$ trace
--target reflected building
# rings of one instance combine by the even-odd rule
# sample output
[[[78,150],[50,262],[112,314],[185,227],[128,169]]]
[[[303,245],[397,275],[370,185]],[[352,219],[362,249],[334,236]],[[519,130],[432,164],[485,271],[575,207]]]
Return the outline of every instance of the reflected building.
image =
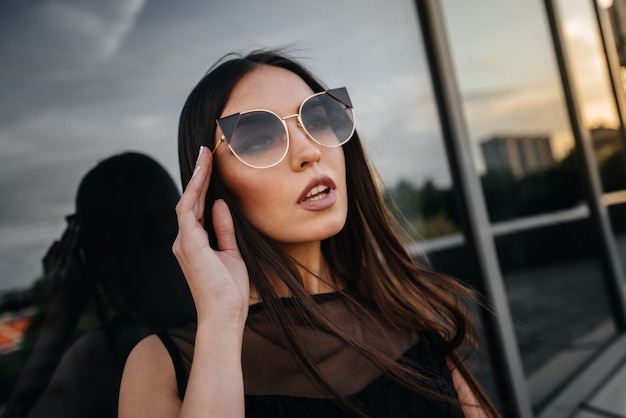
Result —
[[[623,147],[621,142],[619,130],[612,128],[608,128],[601,126],[590,129],[590,134],[596,159],[601,161],[615,153],[621,151]]]
[[[475,307],[486,350],[485,360],[475,371],[505,418],[544,418],[599,417],[584,408],[620,365],[626,364],[626,299],[624,290],[626,251],[626,181],[616,184],[611,199],[596,184],[602,158],[620,146],[623,119],[611,115],[626,113],[610,88],[612,74],[626,73],[622,66],[626,65],[626,0],[614,0],[611,9],[604,9],[592,0],[432,0],[380,2],[320,1],[307,13],[300,13],[296,27],[273,23],[284,11],[279,3],[266,2],[261,9],[237,8],[235,15],[210,14],[221,22],[243,22],[253,40],[268,40],[276,27],[288,34],[288,43],[301,37],[327,47],[330,62],[336,58],[359,106],[359,132],[372,156],[384,155],[384,164],[378,164],[381,179],[406,179],[398,211],[401,218],[415,221],[418,233],[422,222],[447,233],[407,245],[418,257],[425,253],[434,269],[461,279],[486,297],[496,316]],[[603,48],[602,16],[612,16],[614,39]],[[483,182],[481,152],[487,169],[509,169],[514,176],[497,174]],[[621,58],[613,68],[608,64],[610,47]],[[328,10],[345,10],[351,11],[328,20]],[[499,216],[490,216],[488,204],[496,202]],[[215,32],[193,38],[210,40]],[[203,22],[202,28],[220,27]],[[13,382],[3,374],[1,382]]]
[[[520,135],[511,134],[494,136],[481,143],[481,149],[487,170],[495,170],[510,169],[513,175],[517,178],[523,177],[529,173],[546,169],[554,165],[555,161],[552,152],[549,135]]]
[[[606,408],[608,415],[596,414],[595,395],[626,358],[626,298],[624,293],[626,244],[626,181],[614,178],[612,199],[607,199],[598,178],[619,172],[620,164],[615,155],[623,130],[624,101],[621,96],[619,73],[626,74],[626,1],[561,0],[494,2],[482,0],[470,4],[460,0],[424,1],[419,8],[444,126],[450,125],[447,141],[456,192],[463,197],[459,208],[470,227],[463,231],[465,255],[452,245],[433,259],[458,260],[467,255],[480,266],[476,271],[476,287],[487,294],[499,315],[493,323],[485,318],[491,349],[489,363],[503,417],[569,418],[574,417],[624,416],[624,412]],[[453,270],[456,266],[449,262],[447,268],[462,278],[468,270]],[[607,14],[613,14],[615,41],[609,35],[611,26]],[[481,176],[480,153],[488,172]],[[480,145],[478,154],[468,143]]]

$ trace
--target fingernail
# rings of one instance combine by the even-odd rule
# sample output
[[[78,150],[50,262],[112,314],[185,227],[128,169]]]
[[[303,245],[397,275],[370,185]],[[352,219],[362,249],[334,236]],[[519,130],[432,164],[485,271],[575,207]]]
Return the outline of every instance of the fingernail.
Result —
[[[200,170],[200,167],[198,166],[196,166],[194,170],[191,178],[193,179],[197,174]]]
[[[197,158],[196,163],[197,164],[203,152],[205,147],[204,146],[200,146]]]

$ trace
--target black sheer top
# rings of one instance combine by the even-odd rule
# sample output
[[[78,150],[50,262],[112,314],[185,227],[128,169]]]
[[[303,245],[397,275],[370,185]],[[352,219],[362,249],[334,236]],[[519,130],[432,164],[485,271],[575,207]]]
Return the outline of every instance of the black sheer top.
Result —
[[[244,378],[246,417],[349,417],[355,415],[342,408],[335,400],[327,398],[306,376],[286,345],[278,336],[269,320],[265,307],[262,303],[250,307],[243,340],[242,363]],[[304,343],[306,355],[312,358],[323,376],[337,392],[365,415],[373,417],[448,417],[452,418],[465,417],[459,405],[427,398],[406,388],[394,380],[382,368],[374,366],[340,339],[315,327],[294,321],[298,338]],[[332,322],[351,334],[358,336],[392,358],[417,370],[429,380],[424,384],[444,396],[456,399],[451,374],[442,351],[440,338],[434,333],[424,332],[417,335],[399,331],[373,312],[356,309],[349,299],[340,293],[313,295],[319,308]],[[170,353],[176,372],[179,395],[183,398],[193,359],[196,324],[190,324],[158,335]],[[286,309],[290,312],[291,299],[283,299]]]

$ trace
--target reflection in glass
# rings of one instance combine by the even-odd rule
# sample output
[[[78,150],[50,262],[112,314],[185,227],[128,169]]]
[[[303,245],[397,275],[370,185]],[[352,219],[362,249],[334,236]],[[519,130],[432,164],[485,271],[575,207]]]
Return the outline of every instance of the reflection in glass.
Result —
[[[477,170],[480,174],[499,260],[515,325],[519,348],[533,404],[537,409],[615,334],[598,254],[593,244],[588,208],[583,197],[572,134],[569,123],[542,1],[517,0],[508,2],[484,0],[469,3],[459,0],[443,0],[447,29],[472,143]]]
[[[436,271],[454,276],[475,288],[477,278],[472,276],[471,260],[459,227],[459,217],[438,119],[422,42],[417,25],[417,16],[412,2],[405,0],[393,4],[404,6],[395,8],[393,41],[397,48],[388,48],[388,42],[371,45],[365,54],[376,57],[376,61],[393,63],[393,69],[385,77],[359,89],[349,88],[354,102],[359,133],[384,185],[384,197],[396,218],[410,233],[407,244],[417,258],[425,253]],[[498,404],[493,374],[487,359],[472,358],[473,370],[493,401]],[[388,26],[368,25],[362,20],[357,26],[366,28],[370,34],[376,28],[381,28],[380,39],[389,39]],[[391,9],[388,4],[376,3],[378,9],[371,16],[389,15]],[[360,78],[375,79],[376,74],[366,67],[358,69]],[[475,319],[480,320],[477,306]],[[411,19],[406,19],[406,13],[410,13]]]
[[[296,19],[285,19],[284,14],[291,4],[246,2],[246,7],[230,7],[227,1],[218,7],[200,3],[178,5],[174,14],[164,3],[162,11],[175,24],[191,32],[182,31],[180,40],[172,32],[165,35],[147,18],[138,20],[130,33],[151,40],[147,45],[136,39],[122,43],[124,54],[112,54],[103,69],[145,67],[146,60],[154,63],[149,72],[141,72],[141,84],[134,79],[115,80],[115,86],[132,85],[130,96],[121,101],[89,100],[97,95],[79,96],[80,100],[68,109],[58,105],[49,118],[60,118],[73,128],[69,133],[60,129],[62,124],[56,123],[54,132],[50,131],[48,120],[35,114],[37,128],[18,133],[19,144],[35,144],[39,152],[12,153],[10,159],[20,163],[11,165],[11,180],[41,178],[41,170],[34,176],[24,174],[33,167],[35,155],[56,156],[58,149],[71,150],[67,161],[76,159],[75,154],[87,155],[83,161],[100,158],[103,144],[121,149],[133,144],[140,148],[149,142],[151,152],[158,148],[167,161],[174,161],[171,132],[175,132],[176,120],[161,121],[161,114],[175,114],[171,107],[161,108],[157,104],[172,103],[171,94],[185,96],[190,83],[212,58],[217,59],[230,50],[239,50],[265,45],[294,44],[298,56],[318,55],[311,60],[317,73],[332,86],[347,85],[356,108],[357,127],[368,152],[387,188],[387,197],[395,196],[398,205],[395,212],[414,230],[413,239],[420,239],[418,247],[433,257],[435,268],[471,283],[472,279],[463,267],[469,258],[460,248],[463,243],[454,206],[451,201],[452,187],[426,65],[413,1],[369,2],[342,0],[301,3]],[[24,234],[24,229],[15,225],[33,223],[31,212],[22,208],[42,208],[44,219],[55,219],[57,206],[69,205],[71,196],[59,194],[61,187],[45,187],[58,199],[51,202],[31,182],[15,183],[11,189],[31,191],[34,200],[19,201],[12,212],[19,216],[1,219],[0,227],[9,225],[19,239],[7,239],[3,254],[5,259],[26,260],[24,235],[35,245],[41,234]],[[4,402],[13,389],[15,375],[23,363],[24,352],[17,343],[9,348],[16,363],[4,362],[11,370],[1,370],[0,403]],[[33,302],[28,289],[9,298],[30,308]],[[112,115],[116,121],[137,120],[137,130],[128,129],[124,123],[110,123]],[[94,78],[87,57],[73,57],[81,66],[89,68],[90,80]],[[79,73],[63,73],[63,80],[72,85]],[[140,115],[127,114],[129,103],[145,112]],[[21,274],[5,270],[4,278],[10,279]],[[82,92],[83,77],[79,77],[78,87],[69,90]],[[68,186],[68,177],[59,177],[57,184]],[[44,44],[58,38],[39,36]],[[89,130],[91,141],[84,142],[84,131]],[[50,66],[45,66],[43,78],[49,78]],[[350,12],[327,15],[330,9]],[[27,323],[20,320],[15,326],[22,329]],[[105,83],[91,87],[105,91]],[[171,43],[181,46],[176,48],[162,48]],[[57,54],[65,67],[65,55]],[[165,94],[156,86],[166,85]],[[42,28],[58,26],[47,22]],[[151,86],[146,94],[140,87]],[[484,379],[490,371],[485,364]],[[169,171],[178,172],[174,163]],[[105,137],[92,136],[101,131]],[[53,103],[65,103],[57,98]],[[24,51],[34,50],[25,45]],[[167,63],[176,63],[171,69]],[[137,72],[123,71],[126,75]],[[94,77],[105,80],[111,77]]]
[[[626,261],[626,165],[625,140],[616,108],[616,100],[612,93],[607,61],[604,56],[601,35],[592,2],[584,0],[559,0],[558,4],[561,17],[565,43],[570,61],[571,69],[581,103],[583,120],[590,134],[604,194],[603,199],[608,211],[618,250],[622,259]],[[624,49],[622,32],[625,24],[619,9],[626,9],[621,1],[613,4],[599,4],[609,9],[615,29],[611,31],[619,35],[615,39],[622,40],[617,43],[606,47]],[[626,63],[622,62],[622,74]],[[619,55],[623,61],[624,53]]]
[[[626,157],[624,153],[624,144],[620,132],[620,124],[615,99],[612,93],[607,63],[604,53],[597,20],[592,2],[585,0],[558,0],[558,4],[565,44],[568,55],[585,127],[589,130],[604,192],[612,192],[626,188]]]

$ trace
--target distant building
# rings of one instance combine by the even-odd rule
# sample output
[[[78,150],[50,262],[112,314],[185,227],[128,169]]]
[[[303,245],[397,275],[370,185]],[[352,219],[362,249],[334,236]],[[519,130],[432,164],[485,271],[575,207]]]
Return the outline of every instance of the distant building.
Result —
[[[601,125],[600,127],[592,128],[590,132],[592,142],[597,161],[601,161],[612,154],[621,150],[623,146],[620,136],[620,132],[616,129],[603,127]]]
[[[482,152],[487,169],[510,169],[514,176],[519,178],[524,176],[531,172],[548,168],[555,163],[551,148],[550,137],[546,135],[502,135],[492,137],[481,143]]]

